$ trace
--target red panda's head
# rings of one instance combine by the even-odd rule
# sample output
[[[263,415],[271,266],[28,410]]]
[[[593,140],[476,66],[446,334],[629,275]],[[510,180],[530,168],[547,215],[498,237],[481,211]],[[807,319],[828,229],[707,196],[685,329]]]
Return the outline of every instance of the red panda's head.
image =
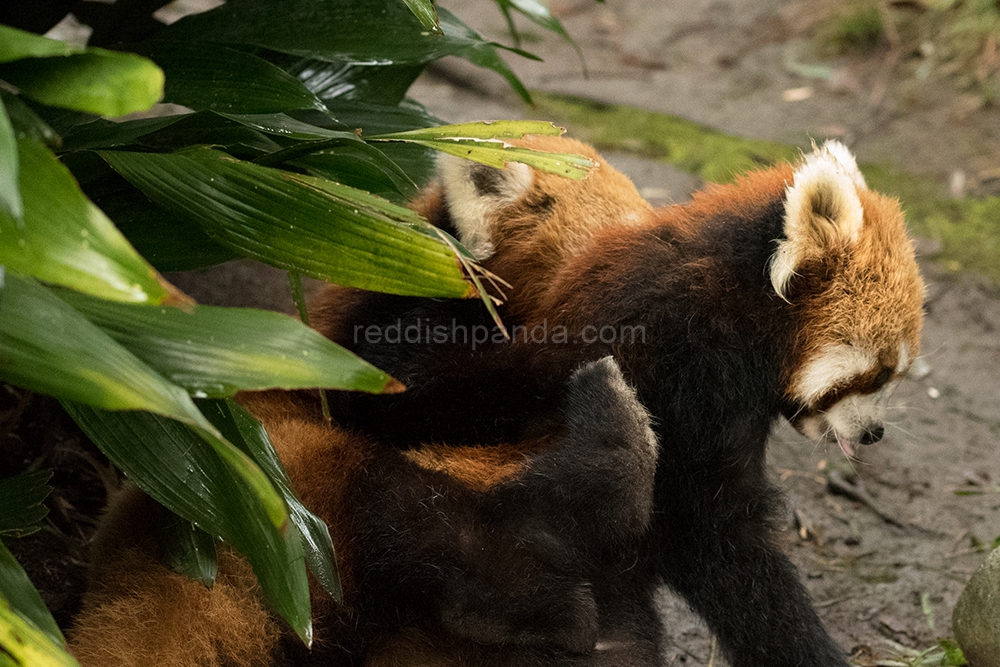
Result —
[[[521,163],[509,163],[503,170],[448,155],[439,156],[438,180],[413,206],[434,223],[450,229],[485,267],[512,284],[510,309],[523,313],[531,312],[553,275],[572,258],[587,248],[595,237],[606,230],[636,225],[648,221],[652,208],[640,195],[631,181],[610,165],[589,145],[565,137],[529,136],[511,143],[540,151],[577,154],[588,157],[595,165],[583,179],[575,180],[535,170]]]
[[[802,321],[796,345],[796,360],[787,379],[786,396],[792,406],[788,415],[795,428],[809,437],[834,439],[849,457],[858,445],[876,442],[883,436],[887,400],[919,351],[924,289],[898,201],[868,190],[853,157],[842,144],[829,141],[802,160],[786,188],[784,234],[768,268],[773,290],[801,313]]]

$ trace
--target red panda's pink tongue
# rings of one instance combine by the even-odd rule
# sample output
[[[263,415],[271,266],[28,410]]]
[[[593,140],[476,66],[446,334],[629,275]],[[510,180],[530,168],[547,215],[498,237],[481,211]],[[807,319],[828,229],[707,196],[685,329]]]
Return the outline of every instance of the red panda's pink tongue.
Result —
[[[849,459],[854,457],[855,450],[855,446],[850,440],[839,433],[836,434],[837,443],[842,451]]]

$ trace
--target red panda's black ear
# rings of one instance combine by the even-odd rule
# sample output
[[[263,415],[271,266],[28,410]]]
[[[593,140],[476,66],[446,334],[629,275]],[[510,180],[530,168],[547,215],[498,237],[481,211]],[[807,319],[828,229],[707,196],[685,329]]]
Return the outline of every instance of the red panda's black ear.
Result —
[[[858,239],[863,223],[863,210],[857,191],[866,189],[865,182],[851,153],[839,142],[829,141],[806,157],[795,170],[792,184],[785,189],[785,237],[772,257],[769,268],[771,281],[777,294],[787,299],[787,285],[803,260],[842,250]]]
[[[497,212],[516,202],[528,191],[533,181],[532,170],[528,166],[518,163],[509,163],[503,170],[442,153],[439,159],[438,169],[448,207],[460,240],[477,259],[487,259],[493,252],[491,221]]]

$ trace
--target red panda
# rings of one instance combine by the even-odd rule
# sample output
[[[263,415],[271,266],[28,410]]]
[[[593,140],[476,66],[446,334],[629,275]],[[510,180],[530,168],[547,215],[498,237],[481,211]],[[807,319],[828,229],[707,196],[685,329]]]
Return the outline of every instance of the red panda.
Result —
[[[626,587],[639,592],[665,581],[705,618],[733,667],[846,667],[844,655],[823,629],[790,562],[768,537],[780,496],[765,474],[765,446],[771,427],[782,414],[807,437],[834,440],[847,457],[883,437],[886,400],[919,351],[924,289],[898,202],[868,190],[852,156],[840,143],[828,142],[792,165],[781,165],[740,177],[731,185],[711,185],[689,203],[652,211],[631,199],[632,186],[603,162],[587,179],[552,189],[545,176],[519,166],[500,170],[447,160],[438,183],[420,203],[426,216],[467,243],[485,267],[514,284],[502,314],[515,333],[511,344],[492,334],[477,345],[444,336],[447,345],[398,345],[357,334],[392,324],[446,332],[458,322],[488,327],[488,320],[467,305],[388,297],[366,300],[343,316],[327,318],[324,331],[411,386],[403,395],[379,397],[353,396],[342,407],[344,422],[399,441],[417,443],[432,432],[450,443],[505,441],[536,402],[533,395],[518,391],[518,378],[550,374],[552,383],[580,362],[612,354],[650,415],[661,446],[655,481],[655,510],[651,537],[639,547]],[[523,143],[543,150],[582,151],[581,145],[566,139],[534,138]],[[448,418],[456,410],[496,414],[488,428]],[[598,598],[598,604],[614,605],[615,593]]]

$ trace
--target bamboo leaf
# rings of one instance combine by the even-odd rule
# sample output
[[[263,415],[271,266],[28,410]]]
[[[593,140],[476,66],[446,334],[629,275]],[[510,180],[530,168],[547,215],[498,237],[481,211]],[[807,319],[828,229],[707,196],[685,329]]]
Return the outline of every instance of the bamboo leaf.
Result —
[[[381,134],[442,125],[443,121],[433,116],[421,105],[408,99],[398,105],[387,105],[354,100],[333,100],[326,103],[330,113],[349,129],[361,129],[365,137]]]
[[[362,142],[335,147],[295,159],[289,163],[304,168],[312,175],[320,177],[374,193],[402,203],[414,198],[420,189],[417,185],[402,168],[376,147]]]
[[[270,60],[287,72],[297,78],[326,104],[334,100],[392,105],[398,104],[404,97],[409,88],[419,75],[423,66],[418,64],[406,64],[398,65],[388,60],[357,60],[349,57],[331,61],[308,57],[304,58],[286,54],[272,54]]]
[[[62,290],[59,296],[130,351],[173,382],[200,396],[221,397],[230,396],[240,390],[258,390],[278,387],[287,389],[321,387],[378,393],[400,386],[392,378],[300,322],[285,315],[261,310],[197,306],[188,313],[179,309],[119,304]]]
[[[44,632],[15,612],[4,596],[0,594],[0,664],[3,659],[9,659],[7,663],[21,667],[80,667],[75,659],[52,642]]]
[[[41,142],[53,148],[59,147],[62,138],[46,123],[18,96],[6,90],[0,89],[0,99],[5,107],[11,124],[17,136],[25,135],[30,138]]]
[[[568,41],[572,42],[569,35],[564,28],[559,20],[553,16],[550,10],[544,5],[536,0],[499,0],[499,4],[503,7],[509,9],[514,9],[538,25],[546,29],[556,33]]]
[[[339,139],[348,143],[362,143],[357,135],[352,132],[333,130],[316,126],[296,119],[283,113],[265,114],[233,114],[219,113],[223,116],[241,124],[267,133],[303,141],[311,141]]]
[[[197,110],[208,110],[236,114],[264,114],[281,112],[291,109],[325,108],[322,103],[298,80],[267,61],[254,55],[215,44],[157,41],[143,52],[154,60],[167,74],[164,99]]]
[[[184,390],[167,381],[90,322],[69,305],[30,279],[7,273],[0,296],[0,379],[35,391],[110,410],[147,410],[191,426],[253,489],[275,526],[283,526],[287,518],[285,507],[264,475],[249,459],[222,438],[198,410]]]
[[[198,224],[158,207],[139,191],[129,186],[128,190],[115,192],[99,201],[101,208],[114,220],[116,225],[138,252],[159,271],[185,271],[211,266],[240,257],[239,253],[214,241]]]
[[[288,505],[291,522],[299,534],[307,564],[314,577],[335,600],[342,599],[342,588],[332,541],[326,524],[317,516],[305,508],[293,489],[291,482],[264,429],[249,413],[232,400],[220,401],[201,401],[201,407],[205,414],[222,433],[252,458],[272,480]]]
[[[172,40],[212,41],[223,43],[258,46],[282,53],[347,65],[362,64],[378,68],[390,68],[419,66],[448,55],[456,55],[501,74],[527,102],[531,100],[527,90],[496,52],[496,45],[486,41],[444,8],[436,8],[442,33],[426,29],[403,2],[374,3],[349,0],[283,0],[280,20],[275,20],[273,5],[266,0],[244,0],[237,3],[228,3],[214,10],[186,17],[165,29],[161,35]]]
[[[50,282],[63,285],[105,298],[131,302],[184,303],[187,299],[167,282],[134,250],[106,216],[83,195],[70,173],[45,147],[33,140],[25,138],[17,141],[21,176],[21,191],[25,206],[23,223],[0,211],[0,264]]]
[[[427,140],[472,139],[489,140],[518,139],[528,135],[561,136],[566,130],[546,121],[516,120],[504,120],[500,121],[485,121],[425,127],[412,130],[376,135],[368,139],[416,139]]]
[[[20,537],[36,532],[39,528],[38,524],[48,513],[48,508],[44,505],[44,501],[53,489],[45,483],[52,477],[52,470],[41,470],[33,472],[28,472],[12,477],[0,480],[0,508],[3,508],[3,513],[0,517],[0,536],[5,535]]]
[[[380,135],[369,137],[368,141],[399,141],[416,144],[499,168],[510,162],[519,162],[540,170],[576,179],[583,178],[595,164],[589,159],[579,155],[563,153],[549,153],[513,146],[504,140],[517,139],[529,134],[559,135],[563,131],[548,123],[533,121],[500,121],[462,124],[429,128]]]
[[[13,128],[4,103],[0,100],[0,214],[13,219],[17,222],[23,223],[23,205],[20,191],[19,164],[17,144]]]
[[[65,640],[54,619],[24,570],[4,544],[0,540],[0,598],[5,598],[16,613],[44,632],[52,643],[61,648],[65,648]],[[45,471],[50,475],[52,471]]]
[[[101,148],[111,148],[135,144],[141,138],[189,118],[189,115],[172,115],[150,118],[145,118],[116,122],[98,118],[91,121],[74,125],[65,135],[63,148],[67,151],[77,151]]]
[[[146,58],[131,53],[120,53],[97,48],[89,48],[84,51],[61,57],[28,58],[0,64],[0,77],[16,87],[23,95],[48,105],[109,116],[118,116],[147,109],[161,99],[163,93],[164,75],[160,68]]]
[[[149,410],[183,419],[190,423],[198,423],[200,415],[183,390],[167,382],[67,304],[33,281],[7,271],[0,295],[0,379],[38,392],[79,401],[114,410]]]
[[[0,25],[0,64],[26,58],[35,58],[65,56],[83,52],[85,48],[58,41],[7,26]]]
[[[407,225],[427,225],[411,211],[362,191],[321,179],[271,169],[233,159],[223,153],[202,147],[168,155],[112,152],[101,152],[110,165],[161,207],[198,222],[214,239],[247,255],[286,270],[296,270],[310,276],[349,286],[407,295],[469,297],[476,292],[465,278],[453,253],[445,244],[416,232]]]
[[[164,528],[164,552],[163,559],[170,568],[210,588],[214,584],[217,573],[217,566],[215,538],[191,522],[174,514]]]
[[[211,432],[191,428],[179,422],[146,412],[107,412],[76,403],[64,402],[64,406],[84,431],[120,469],[149,496],[208,533],[222,538],[247,558],[259,580],[265,597],[307,644],[311,641],[310,605],[304,559],[299,541],[289,534],[284,503],[267,481],[270,493],[284,514],[284,520],[276,523],[273,511],[261,498],[260,488],[233,467],[229,450],[237,453],[266,480],[245,454],[223,438],[210,423]]]
[[[433,4],[430,0],[403,0],[412,13],[417,17],[422,26],[436,33],[442,33],[441,28],[437,14]]]

